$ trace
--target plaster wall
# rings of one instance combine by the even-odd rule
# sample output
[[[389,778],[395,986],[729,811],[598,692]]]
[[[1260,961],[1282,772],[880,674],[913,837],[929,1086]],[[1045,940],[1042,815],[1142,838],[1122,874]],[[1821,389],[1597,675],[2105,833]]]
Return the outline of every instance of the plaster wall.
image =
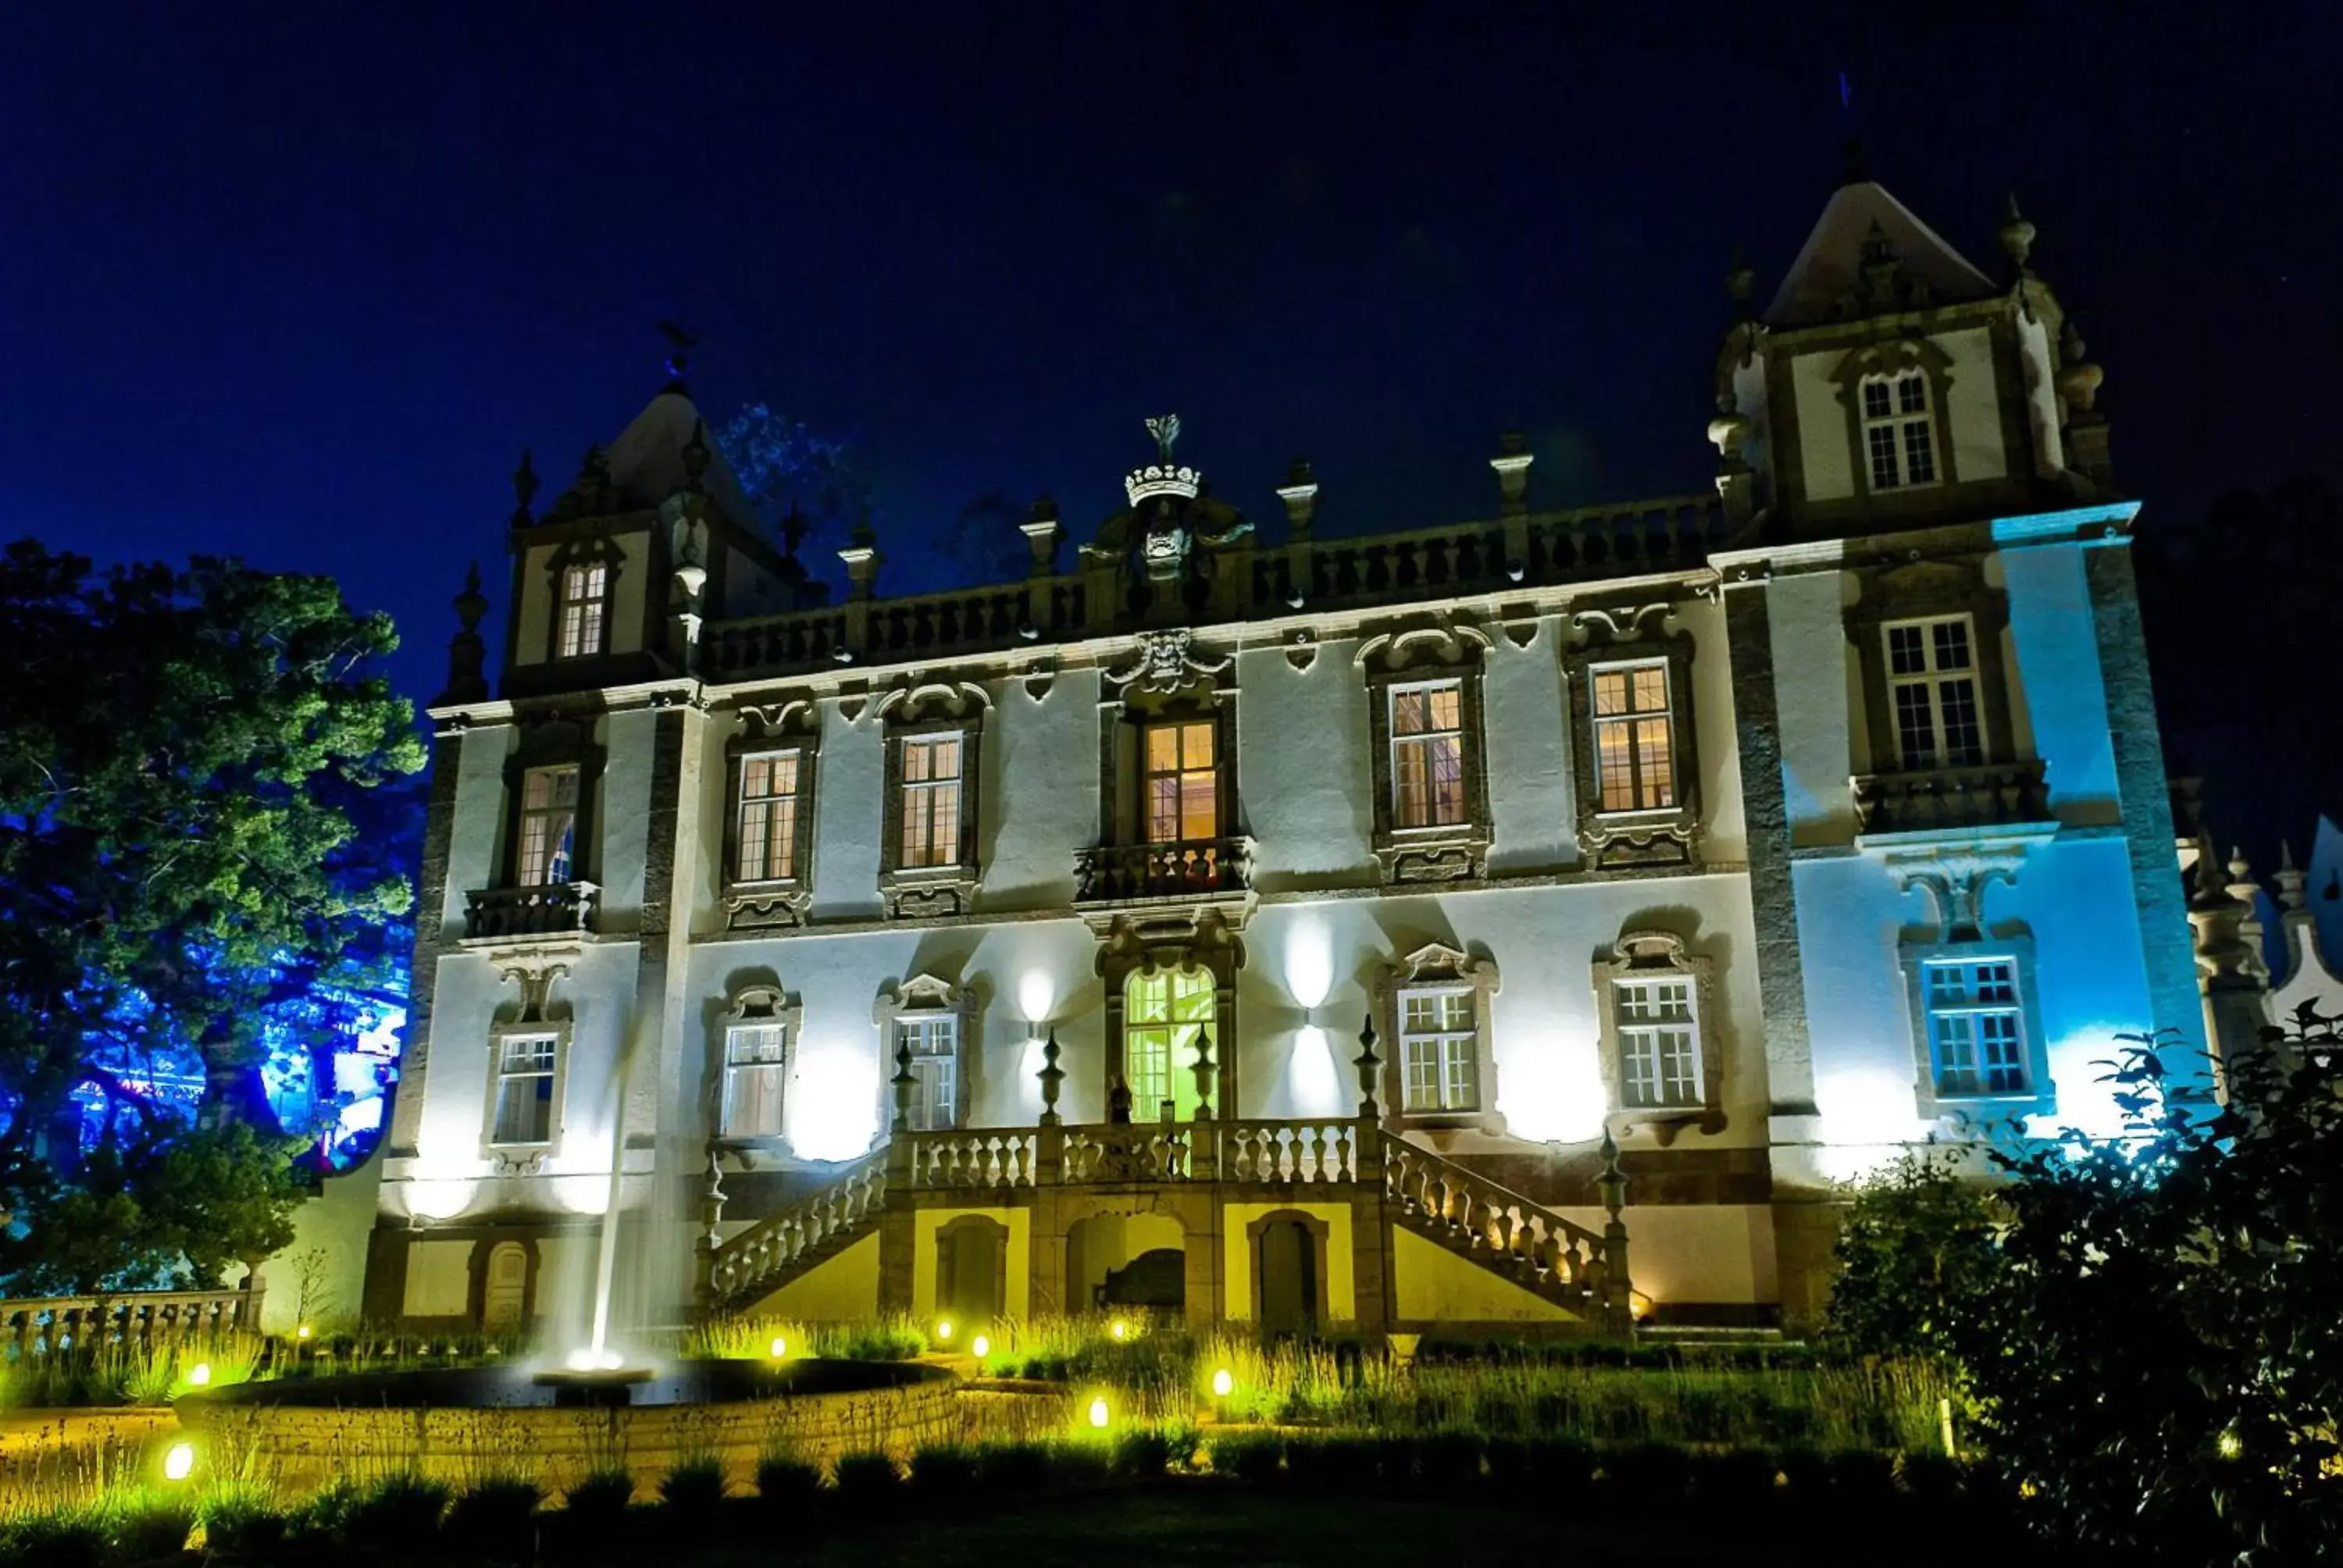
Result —
[[[1835,570],[1778,577],[1765,589],[1777,700],[1784,789],[1793,845],[1850,842],[1856,826],[1848,779],[1857,770],[1854,755],[1860,716],[1850,702],[1852,657],[1844,625],[1845,574]]]
[[[1961,483],[2003,478],[2008,470],[1990,330],[1982,326],[1938,335],[1934,340],[1948,359],[1949,387],[1946,411],[1954,450],[1953,473]]]
[[[834,699],[820,701],[822,735],[819,762],[818,811],[814,826],[812,915],[816,920],[876,916],[880,913],[878,882],[882,812],[882,729],[866,710],[858,721],[847,720]]]
[[[1697,767],[1700,779],[1699,805],[1704,827],[1703,859],[1713,862],[1741,863],[1748,853],[1726,626],[1721,603],[1693,599],[1680,602],[1670,622],[1689,630],[1695,652],[1691,677]]]
[[[921,1209],[915,1212],[915,1238],[913,1254],[912,1313],[923,1319],[936,1315],[939,1283],[938,1234],[943,1228],[962,1216],[978,1216],[998,1221],[1006,1231],[1001,1260],[1003,1316],[1019,1319],[1031,1314],[1031,1210],[1023,1207]]]
[[[985,719],[980,755],[979,841],[982,849],[980,908],[989,912],[1065,908],[1075,894],[1074,850],[1096,843],[1099,819],[1099,677],[1093,669],[1058,674],[1040,699],[1031,696],[1022,678],[1007,678],[988,684],[994,704]],[[883,781],[874,774],[863,788],[876,799]]]
[[[880,1272],[880,1236],[874,1231],[754,1304],[748,1315],[777,1317],[804,1322],[829,1322],[872,1319],[878,1312]]]
[[[1773,1217],[1770,1206],[1725,1204],[1637,1206],[1631,1181],[1624,1218],[1630,1233],[1630,1272],[1637,1298],[1659,1304],[1769,1302],[1780,1299]],[[1566,1219],[1600,1234],[1608,1218],[1599,1207],[1558,1210]]]
[[[651,581],[651,540],[649,533],[637,528],[613,536],[621,558],[613,568],[608,610],[608,651],[615,654],[635,653],[642,649],[647,598],[655,588]],[[663,581],[656,587],[663,597],[667,587]]]
[[[646,853],[653,805],[651,783],[659,712],[639,709],[612,713],[600,721],[598,739],[607,749],[593,822],[598,842],[587,859],[588,875],[600,885],[600,930],[608,934],[630,934],[639,930],[646,881]]]
[[[462,933],[468,891],[492,887],[499,879],[505,800],[504,769],[517,733],[510,725],[491,725],[468,729],[460,738],[456,801],[450,829],[447,871],[443,900],[443,925],[449,934]]]
[[[1790,363],[1791,388],[1806,500],[1815,502],[1847,499],[1855,494],[1852,458],[1845,434],[1847,415],[1833,377],[1843,357],[1843,351],[1831,350],[1794,356]]]
[[[1239,791],[1245,824],[1258,842],[1254,884],[1264,893],[1300,886],[1372,885],[1378,874],[1373,852],[1372,768],[1367,692],[1355,664],[1355,639],[1322,643],[1308,668],[1297,671],[1281,650],[1264,649],[1239,655],[1238,741]]]
[[[2097,649],[2096,618],[2085,574],[2083,548],[2064,544],[2006,549],[1998,557],[2009,602],[2013,677],[2012,710],[2026,713],[2035,754],[2044,760],[2051,808],[2062,822],[2085,824],[2112,823],[2118,816],[2117,778],[2103,670]]]
[[[460,1317],[469,1311],[469,1262],[473,1243],[468,1240],[420,1240],[408,1246],[402,1312],[407,1317]]]
[[[1574,1321],[1574,1314],[1404,1229],[1394,1227],[1392,1232],[1394,1286],[1398,1320],[1406,1324],[1444,1320],[1474,1322],[1565,1322]]]
[[[1248,1237],[1248,1226],[1272,1213],[1301,1212],[1326,1224],[1325,1278],[1320,1282],[1329,1320],[1338,1322],[1353,1321],[1356,1312],[1353,1211],[1348,1202],[1233,1202],[1222,1206],[1222,1231],[1224,1250],[1222,1316],[1229,1321],[1250,1321],[1254,1315],[1253,1279],[1255,1248]]]
[[[547,662],[550,655],[552,619],[550,573],[555,546],[540,543],[525,548],[519,571],[516,610],[518,619],[513,663],[519,667]]]
[[[1576,839],[1574,761],[1578,716],[1572,712],[1559,658],[1564,633],[1559,617],[1541,618],[1528,647],[1517,648],[1509,637],[1499,636],[1483,658],[1484,751],[1493,832],[1489,865],[1493,875],[1528,874],[1575,866],[1582,859]]]

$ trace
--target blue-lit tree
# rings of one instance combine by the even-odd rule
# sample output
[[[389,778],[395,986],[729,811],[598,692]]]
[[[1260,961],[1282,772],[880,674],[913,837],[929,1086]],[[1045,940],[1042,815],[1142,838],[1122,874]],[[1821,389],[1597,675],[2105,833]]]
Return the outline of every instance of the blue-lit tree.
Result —
[[[317,1129],[280,1127],[269,1098],[269,1072],[338,1032],[403,1009],[412,834],[397,830],[398,801],[374,793],[421,767],[410,711],[376,670],[396,640],[387,618],[355,615],[328,579],[262,574],[228,560],[97,570],[26,540],[0,556],[0,1279],[12,1290],[91,1290],[178,1273],[206,1280],[283,1245],[303,1180],[293,1168]]]

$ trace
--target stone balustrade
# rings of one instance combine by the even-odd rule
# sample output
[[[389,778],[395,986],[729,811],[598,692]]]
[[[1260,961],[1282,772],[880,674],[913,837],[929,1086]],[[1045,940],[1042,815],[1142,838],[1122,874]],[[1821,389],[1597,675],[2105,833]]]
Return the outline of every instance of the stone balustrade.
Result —
[[[714,1250],[709,1270],[710,1292],[719,1302],[746,1300],[812,1256],[872,1228],[886,1199],[888,1171],[883,1150],[863,1157],[824,1189],[724,1241]]]
[[[1014,1130],[968,1130],[910,1133],[910,1186],[920,1190],[1025,1188],[1035,1184],[1037,1132]]]
[[[1117,1124],[1064,1128],[1061,1180],[1069,1184],[1171,1181],[1188,1180],[1192,1173],[1191,1140],[1200,1123]]]
[[[1182,844],[1111,846],[1087,849],[1077,853],[1077,901],[1106,902],[1218,892],[1239,892],[1250,888],[1255,843],[1247,836]]]
[[[1355,1119],[1343,1118],[1301,1121],[1242,1121],[1213,1123],[1219,1144],[1217,1171],[1221,1180],[1312,1184],[1351,1181],[1355,1179],[1359,1131]]]
[[[1850,779],[1859,830],[1868,835],[2049,822],[2044,766],[2039,760],[1859,776]]]
[[[1558,1303],[1590,1315],[1604,1305],[1608,1244],[1604,1235],[1577,1224],[1463,1166],[1413,1144],[1393,1139],[1384,1145],[1385,1192],[1402,1219],[1424,1233],[1477,1259]]]
[[[96,1342],[146,1348],[168,1342],[205,1339],[230,1331],[259,1332],[265,1289],[128,1292],[105,1296],[28,1298],[0,1301],[0,1353],[11,1361]]]
[[[466,940],[495,940],[592,933],[599,890],[597,884],[584,881],[469,890],[465,932]]]

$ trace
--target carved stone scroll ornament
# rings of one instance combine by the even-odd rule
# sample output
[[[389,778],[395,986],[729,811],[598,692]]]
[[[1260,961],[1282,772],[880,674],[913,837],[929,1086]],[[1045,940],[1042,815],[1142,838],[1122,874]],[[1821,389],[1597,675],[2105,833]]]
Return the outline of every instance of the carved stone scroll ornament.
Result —
[[[1193,633],[1188,628],[1140,632],[1133,664],[1122,669],[1105,671],[1104,678],[1110,687],[1168,696],[1199,684],[1207,684],[1233,662],[1228,658],[1208,662],[1193,656]]]

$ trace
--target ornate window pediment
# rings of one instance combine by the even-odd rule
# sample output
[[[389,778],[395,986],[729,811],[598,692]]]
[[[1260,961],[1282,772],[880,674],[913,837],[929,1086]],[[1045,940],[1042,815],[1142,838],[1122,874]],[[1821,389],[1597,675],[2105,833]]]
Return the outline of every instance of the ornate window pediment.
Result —
[[[551,986],[569,973],[567,963],[527,960],[500,970],[500,980],[518,985],[519,1001],[500,1013],[488,1032],[488,1087],[479,1152],[499,1176],[535,1175],[548,1156],[559,1151],[572,1023],[566,1004],[557,1007],[551,1000]]]
[[[1388,1045],[1384,1067],[1383,1100],[1393,1123],[1400,1128],[1471,1130],[1495,1135],[1503,1131],[1493,1050],[1492,1006],[1500,981],[1493,961],[1434,941],[1384,967],[1375,985],[1380,1030]]]

